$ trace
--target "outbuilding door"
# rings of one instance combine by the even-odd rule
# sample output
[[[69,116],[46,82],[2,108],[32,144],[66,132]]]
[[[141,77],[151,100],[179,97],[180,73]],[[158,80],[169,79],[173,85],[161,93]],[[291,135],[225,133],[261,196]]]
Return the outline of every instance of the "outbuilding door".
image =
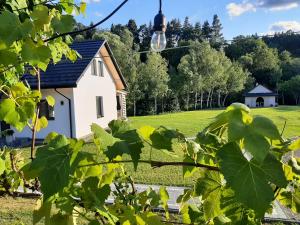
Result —
[[[256,100],[256,107],[264,107],[264,99],[262,97],[258,97]]]

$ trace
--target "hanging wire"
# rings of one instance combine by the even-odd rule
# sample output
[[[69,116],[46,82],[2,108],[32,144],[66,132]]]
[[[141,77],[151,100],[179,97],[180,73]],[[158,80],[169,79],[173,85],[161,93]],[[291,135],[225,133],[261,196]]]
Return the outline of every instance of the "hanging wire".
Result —
[[[161,14],[162,10],[162,0],[159,0],[159,11]]]
[[[110,14],[100,21],[91,26],[88,27],[77,31],[73,31],[64,33],[57,35],[54,36],[43,41],[46,42],[47,42],[63,36],[69,35],[73,35],[81,33],[92,29],[95,28],[100,25],[106,21],[122,8],[128,1],[129,0],[124,0],[118,7],[113,10]]]

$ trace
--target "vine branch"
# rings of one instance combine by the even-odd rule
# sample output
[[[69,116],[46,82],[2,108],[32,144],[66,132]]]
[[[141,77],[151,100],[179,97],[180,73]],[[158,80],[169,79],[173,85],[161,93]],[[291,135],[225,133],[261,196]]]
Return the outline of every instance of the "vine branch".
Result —
[[[142,163],[149,164],[154,168],[159,168],[165,166],[191,166],[201,168],[203,168],[214,171],[219,171],[221,170],[217,167],[203,164],[190,162],[167,162],[148,160],[140,160],[137,162]],[[79,166],[79,168],[84,167],[94,166],[99,165],[113,164],[124,163],[131,163],[134,161],[132,160],[119,160],[121,161],[117,161],[103,162],[95,163],[84,165]]]

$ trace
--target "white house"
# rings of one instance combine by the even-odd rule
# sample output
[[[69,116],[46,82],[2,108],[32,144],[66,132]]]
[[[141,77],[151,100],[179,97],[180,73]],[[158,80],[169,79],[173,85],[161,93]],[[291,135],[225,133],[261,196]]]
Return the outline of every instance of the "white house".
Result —
[[[49,106],[46,101],[42,101],[40,109],[40,113],[48,118],[48,127],[37,133],[37,139],[44,139],[49,132],[54,131],[72,138],[83,138],[90,135],[91,131],[90,127],[92,123],[97,123],[105,129],[111,120],[119,118],[126,118],[126,83],[123,77],[110,48],[106,41],[91,41],[75,42],[70,48],[77,50],[82,57],[74,63],[67,60],[62,60],[59,64],[49,66],[46,72],[41,74],[41,85],[43,98],[50,95],[56,99],[54,107]],[[16,138],[31,138],[31,132],[29,128],[25,128],[21,133],[15,132]],[[25,74],[24,78],[32,88],[36,88],[36,78]]]
[[[245,104],[249,107],[273,107],[277,106],[276,98],[278,95],[267,88],[261,85],[257,85],[255,88],[248,92],[249,93],[244,94],[245,98]]]

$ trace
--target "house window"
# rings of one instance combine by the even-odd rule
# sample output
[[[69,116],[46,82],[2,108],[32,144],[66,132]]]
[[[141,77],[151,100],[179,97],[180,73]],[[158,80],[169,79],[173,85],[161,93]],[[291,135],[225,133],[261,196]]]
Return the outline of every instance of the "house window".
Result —
[[[39,116],[40,118],[44,116],[49,120],[54,120],[55,118],[55,116],[54,107],[49,105],[47,101],[45,100],[41,100],[40,105],[40,109]]]
[[[104,66],[102,61],[98,61],[99,68],[98,72],[99,70],[99,76],[103,77],[104,76],[104,72],[103,74],[104,71],[103,68]]]
[[[92,76],[93,75],[97,75],[97,63],[96,59],[94,59],[92,60],[91,71]]]
[[[121,104],[120,97],[118,94],[117,99],[117,110],[121,110]]]
[[[97,118],[104,117],[103,102],[103,97],[101,96],[97,96],[96,99],[96,104],[97,114]]]

